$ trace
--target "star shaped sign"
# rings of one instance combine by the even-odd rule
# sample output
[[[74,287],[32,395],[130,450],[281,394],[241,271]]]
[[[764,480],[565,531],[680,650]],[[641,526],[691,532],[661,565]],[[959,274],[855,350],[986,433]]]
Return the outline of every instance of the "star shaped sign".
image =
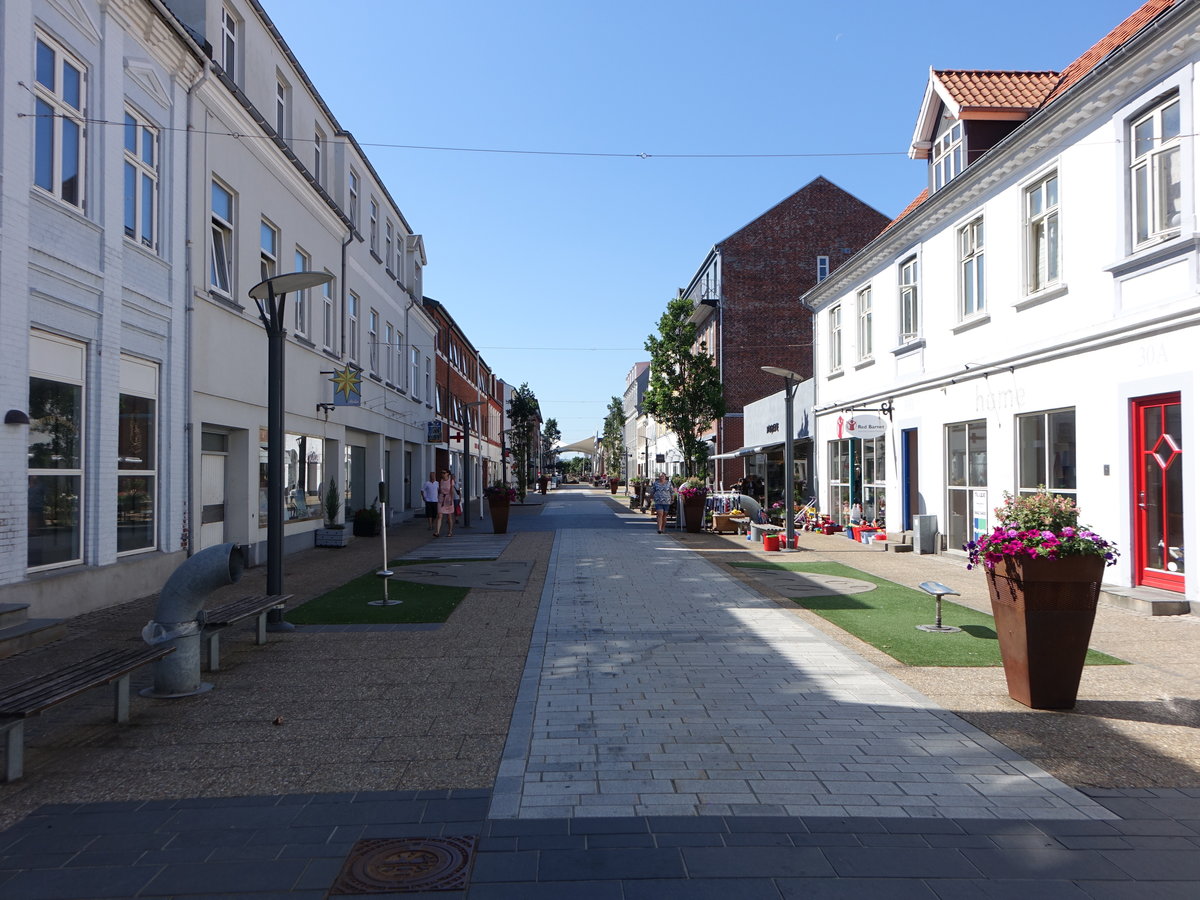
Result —
[[[359,405],[361,398],[361,373],[348,364],[343,370],[334,370],[333,377],[329,379],[334,386],[333,398],[335,405],[348,405],[355,406]]]

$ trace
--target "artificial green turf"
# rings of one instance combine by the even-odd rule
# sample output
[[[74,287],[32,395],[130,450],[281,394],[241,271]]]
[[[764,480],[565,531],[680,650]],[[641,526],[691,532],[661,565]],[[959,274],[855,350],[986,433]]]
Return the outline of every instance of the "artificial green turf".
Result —
[[[287,612],[285,618],[295,624],[407,624],[444,622],[467,594],[470,588],[453,586],[435,585],[404,581],[394,576],[388,579],[388,598],[392,601],[401,600],[399,605],[373,606],[368,601],[383,599],[384,579],[371,571],[323,595],[313,599]],[[393,571],[406,565],[428,565],[440,562],[427,560],[397,560],[388,564]],[[451,560],[458,563],[466,560]]]
[[[917,630],[916,625],[933,623],[935,618],[935,599],[922,591],[900,585],[838,563],[764,563],[735,563],[750,568],[770,568],[852,578],[875,584],[875,590],[851,595],[793,598],[794,602],[813,612],[906,665],[929,667],[981,667],[1002,665],[998,641],[992,616],[946,600],[942,604],[943,624],[963,628],[959,633],[934,633]],[[1124,661],[1090,649],[1085,662],[1092,665],[1122,665]]]

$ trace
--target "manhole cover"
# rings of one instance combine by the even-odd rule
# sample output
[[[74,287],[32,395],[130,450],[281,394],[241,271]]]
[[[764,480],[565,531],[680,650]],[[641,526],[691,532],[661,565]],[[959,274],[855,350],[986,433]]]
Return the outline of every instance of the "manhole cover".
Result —
[[[457,837],[376,839],[362,840],[355,843],[338,877],[330,891],[330,895],[350,895],[461,890],[467,888],[470,863],[477,839],[474,835]]]

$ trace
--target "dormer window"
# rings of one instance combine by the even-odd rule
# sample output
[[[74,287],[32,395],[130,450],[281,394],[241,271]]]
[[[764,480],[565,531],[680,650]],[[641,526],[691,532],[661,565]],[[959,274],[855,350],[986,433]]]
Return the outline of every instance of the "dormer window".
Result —
[[[963,126],[961,121],[955,121],[953,125],[942,133],[933,144],[931,158],[933,190],[939,190],[962,171],[964,160],[963,135]]]

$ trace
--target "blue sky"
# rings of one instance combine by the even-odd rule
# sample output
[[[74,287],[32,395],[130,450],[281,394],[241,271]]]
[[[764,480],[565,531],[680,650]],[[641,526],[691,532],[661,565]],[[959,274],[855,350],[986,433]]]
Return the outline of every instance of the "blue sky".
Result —
[[[905,157],[930,67],[938,68],[1061,70],[1138,6],[1137,0],[1009,0],[1005,4],[882,0],[839,3],[804,0],[590,0],[261,0],[339,122],[359,139],[428,252],[425,292],[445,304],[498,376],[515,384],[527,382],[570,443],[596,431],[632,364],[647,357],[642,345],[672,296],[689,281],[713,245],[821,174],[891,217],[925,186],[925,164]],[[402,149],[395,145],[561,153],[570,155]],[[764,335],[763,364],[771,364],[770,339]]]

